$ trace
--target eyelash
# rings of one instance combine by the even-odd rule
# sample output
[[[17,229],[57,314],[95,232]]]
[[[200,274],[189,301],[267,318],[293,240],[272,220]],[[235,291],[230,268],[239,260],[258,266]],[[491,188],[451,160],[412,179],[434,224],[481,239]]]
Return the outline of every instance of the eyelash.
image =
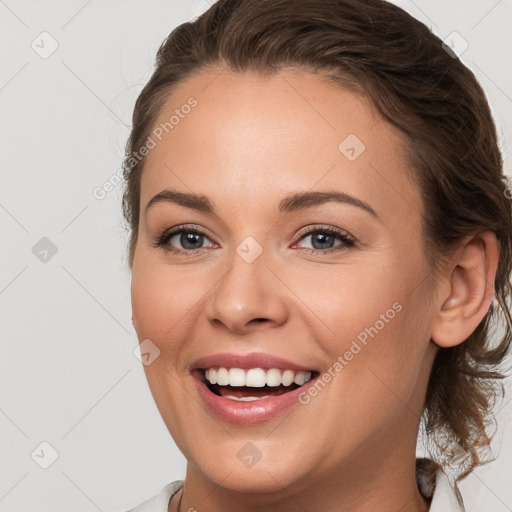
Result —
[[[192,226],[182,225],[164,231],[155,237],[151,245],[156,248],[162,248],[165,252],[188,256],[192,257],[202,253],[209,248],[190,249],[188,250],[177,249],[167,245],[168,241],[174,236],[183,232],[196,234],[208,238],[208,236],[201,230]],[[298,241],[300,241],[311,234],[322,233],[334,236],[340,240],[343,244],[324,250],[319,249],[299,248],[307,254],[313,255],[329,253],[334,251],[346,249],[354,246],[355,242],[347,233],[340,229],[332,227],[316,226],[316,225],[301,234]]]

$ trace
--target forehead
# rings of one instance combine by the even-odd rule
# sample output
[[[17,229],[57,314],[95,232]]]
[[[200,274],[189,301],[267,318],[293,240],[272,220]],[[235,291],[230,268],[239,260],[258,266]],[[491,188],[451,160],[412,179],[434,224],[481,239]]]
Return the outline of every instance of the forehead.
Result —
[[[310,73],[286,70],[266,77],[255,72],[237,73],[218,71],[202,72],[184,81],[168,98],[153,128],[155,145],[147,155],[141,186],[141,206],[145,205],[153,196],[167,187],[206,194],[245,208],[258,208],[293,191],[319,189],[340,190],[360,197],[385,209],[391,203],[403,213],[419,200],[419,193],[409,179],[403,148],[403,135],[393,126],[382,119],[366,98]]]

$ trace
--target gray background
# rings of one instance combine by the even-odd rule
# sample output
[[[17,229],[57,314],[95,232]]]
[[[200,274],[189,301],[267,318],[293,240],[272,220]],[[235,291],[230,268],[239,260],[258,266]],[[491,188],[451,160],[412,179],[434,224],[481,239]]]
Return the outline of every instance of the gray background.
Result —
[[[117,186],[100,201],[92,193],[119,172],[135,99],[150,75],[157,47],[174,27],[202,11],[208,2],[179,0],[123,1],[74,0],[49,2],[0,0],[0,127],[0,225],[1,229],[0,274],[1,355],[0,365],[0,511],[108,511],[125,509],[156,493],[167,482],[184,477],[185,461],[163,424],[147,386],[141,363],[132,353],[138,342],[131,323],[130,280],[124,252],[126,241],[120,210],[121,186]],[[396,2],[444,38],[456,30],[470,45],[460,58],[474,71],[487,93],[497,123],[508,172],[511,168],[512,104],[512,0],[411,1]],[[494,446],[497,462],[476,471],[461,487],[469,511],[512,512],[512,487],[509,483],[512,466],[512,403],[509,394],[499,412],[500,428]],[[46,470],[40,466],[51,462],[53,449],[59,456]],[[48,57],[53,44],[59,47]]]

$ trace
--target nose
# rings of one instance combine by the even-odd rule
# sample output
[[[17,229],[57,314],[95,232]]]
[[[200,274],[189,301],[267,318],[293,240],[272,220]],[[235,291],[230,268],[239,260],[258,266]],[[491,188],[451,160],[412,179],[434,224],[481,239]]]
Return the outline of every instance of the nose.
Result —
[[[222,327],[236,334],[243,334],[258,330],[279,326],[285,323],[288,317],[288,310],[286,304],[286,288],[276,276],[276,272],[268,267],[268,261],[264,252],[254,261],[249,263],[237,254],[233,257],[233,264],[210,294],[206,308],[208,319],[216,328]]]

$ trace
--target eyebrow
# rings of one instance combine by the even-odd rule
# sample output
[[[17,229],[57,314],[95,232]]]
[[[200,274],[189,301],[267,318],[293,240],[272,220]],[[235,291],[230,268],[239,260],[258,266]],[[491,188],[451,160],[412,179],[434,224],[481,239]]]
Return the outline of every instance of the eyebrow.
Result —
[[[337,202],[347,204],[361,208],[377,218],[378,216],[374,209],[367,203],[359,199],[342,192],[333,191],[329,192],[309,191],[293,193],[281,199],[278,208],[279,213],[288,213],[305,209],[330,202]],[[205,196],[192,193],[186,193],[171,189],[165,189],[154,196],[147,204],[145,210],[146,212],[154,205],[158,203],[173,203],[206,213],[215,214],[215,208],[213,203]]]

